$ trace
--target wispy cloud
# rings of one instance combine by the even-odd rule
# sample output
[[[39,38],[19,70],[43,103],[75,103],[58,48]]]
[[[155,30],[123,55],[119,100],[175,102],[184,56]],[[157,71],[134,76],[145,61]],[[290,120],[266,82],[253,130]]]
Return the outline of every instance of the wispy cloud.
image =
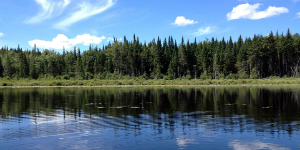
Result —
[[[250,19],[254,20],[266,18],[284,13],[288,13],[289,11],[287,8],[283,7],[281,7],[269,6],[266,10],[262,11],[257,11],[257,10],[262,4],[259,3],[251,5],[248,3],[244,4],[243,4],[236,6],[238,7],[234,7],[232,11],[227,14],[227,20],[242,19]]]
[[[114,38],[115,37],[108,37],[107,40],[107,42],[112,41],[114,41]],[[118,40],[116,41],[122,41],[122,38],[115,38],[116,39]]]
[[[81,20],[89,17],[100,13],[103,12],[113,6],[114,4],[113,0],[106,0],[106,3],[104,3],[92,4],[88,2],[84,2],[78,5],[79,10],[71,14],[70,16],[63,20],[59,22],[54,25],[54,28],[61,29],[67,29],[65,28]]]
[[[198,23],[198,22],[193,20],[187,19],[183,16],[178,16],[175,21],[176,22],[172,23],[173,25],[180,26],[184,26]]]
[[[217,27],[213,26],[210,26],[206,27],[202,27],[197,30],[197,32],[192,33],[196,36],[200,36],[204,35],[209,34],[216,31],[217,29]]]
[[[40,6],[41,4],[41,10],[37,15],[33,17],[28,20],[25,21],[25,23],[37,23],[42,21],[46,19],[47,19],[60,15],[68,4],[70,3],[70,0],[60,0],[59,2],[55,2],[52,0],[35,0]]]
[[[0,32],[0,37],[5,36],[3,35],[5,34]]]
[[[232,27],[227,27],[227,28],[217,32],[218,34],[227,32],[233,29]]]
[[[103,40],[107,38],[104,36],[100,37],[94,36],[89,35],[91,34],[86,34],[78,35],[74,38],[73,39],[69,39],[68,37],[63,34],[58,34],[57,37],[53,38],[52,41],[38,40],[39,39],[33,40],[28,42],[31,47],[34,47],[35,43],[37,47],[47,49],[62,49],[63,47],[67,49],[71,48],[77,45],[78,44],[82,44],[86,46],[90,45],[91,44],[100,44],[102,41]]]
[[[300,13],[299,11],[296,15],[296,18],[300,18]]]

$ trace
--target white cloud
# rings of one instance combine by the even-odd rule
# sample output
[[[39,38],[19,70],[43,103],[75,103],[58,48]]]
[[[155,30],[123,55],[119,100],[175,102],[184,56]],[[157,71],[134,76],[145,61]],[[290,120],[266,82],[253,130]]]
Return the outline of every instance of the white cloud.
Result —
[[[104,36],[100,37],[92,36],[88,34],[78,35],[74,38],[73,39],[69,39],[63,34],[58,34],[57,37],[53,38],[52,41],[36,40],[38,39],[34,40],[28,42],[31,47],[34,47],[35,43],[37,47],[47,49],[61,49],[64,47],[67,49],[71,48],[78,44],[82,44],[86,46],[90,45],[91,44],[100,44],[102,41],[103,40],[107,38]]]
[[[113,6],[114,4],[113,0],[106,0],[106,3],[94,4],[92,4],[88,2],[84,2],[80,4],[79,4],[78,8],[81,9],[73,13],[67,18],[59,22],[54,25],[54,28],[61,29],[67,29],[65,28],[81,20],[89,17],[100,13],[103,12]]]
[[[30,19],[25,21],[27,23],[37,23],[49,18],[60,15],[64,9],[70,2],[70,0],[60,0],[60,2],[55,2],[52,0],[35,0],[40,6],[41,4],[42,9],[40,13]]]
[[[299,11],[296,15],[296,18],[300,18],[300,13]]]
[[[3,35],[5,34],[0,32],[0,37],[5,36]]]
[[[236,6],[238,7],[234,7],[232,11],[227,14],[227,18],[228,20],[241,19],[250,19],[254,20],[271,17],[272,16],[279,15],[283,13],[288,13],[289,11],[287,8],[283,7],[281,7],[269,6],[266,10],[262,11],[257,11],[257,10],[262,4],[259,3],[251,5],[248,3],[244,4],[243,4]]]
[[[216,27],[214,26],[209,26],[207,27],[202,27],[198,29],[198,31],[193,34],[196,36],[200,36],[208,34],[216,31]]]
[[[198,22],[193,20],[187,19],[186,20],[184,16],[178,16],[175,21],[175,22],[171,24],[179,26],[184,26],[198,23]]]

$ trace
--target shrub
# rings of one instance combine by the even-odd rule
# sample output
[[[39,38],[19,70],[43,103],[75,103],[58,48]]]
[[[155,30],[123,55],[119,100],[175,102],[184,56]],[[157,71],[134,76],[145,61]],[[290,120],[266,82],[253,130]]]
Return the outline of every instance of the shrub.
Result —
[[[186,78],[186,79],[191,80],[192,79],[191,75],[187,75]]]
[[[202,73],[200,76],[200,79],[205,80],[206,80],[206,74]]]
[[[83,85],[87,86],[91,86],[95,85],[91,82],[88,82]]]
[[[6,80],[10,80],[12,79],[8,76],[6,76],[2,79]]]
[[[61,78],[61,76],[56,76],[55,78],[56,80],[60,80]]]
[[[115,80],[119,78],[118,77],[111,73],[107,73],[105,79],[111,80]]]
[[[279,79],[281,77],[277,76],[273,76],[269,79]]]
[[[250,79],[258,79],[258,73],[256,67],[255,67],[253,68],[252,69],[250,75]]]
[[[223,73],[222,72],[219,76],[219,79],[224,79],[224,77],[225,77]]]
[[[167,75],[164,75],[163,78],[165,80],[173,80],[173,75],[171,74]]]
[[[239,75],[237,74],[231,74],[231,79],[239,79]]]
[[[228,75],[224,78],[227,79],[231,79],[231,77],[232,76]]]
[[[88,72],[86,72],[85,75],[85,79],[89,80],[93,78],[94,76],[92,73]]]
[[[100,73],[99,78],[100,79],[105,79],[106,77],[106,73],[104,72],[102,73]]]
[[[124,79],[129,80],[130,78],[130,76],[126,75],[124,76],[122,76],[121,79]]]
[[[73,78],[71,77],[75,78],[75,73],[72,72],[68,74],[70,79],[71,78]]]
[[[69,80],[70,78],[70,76],[69,75],[65,75],[61,77],[63,78],[61,79]]]
[[[239,79],[248,79],[249,77],[249,75],[245,72],[244,72],[239,75]]]
[[[62,86],[62,83],[61,82],[57,82],[56,85],[57,86]]]

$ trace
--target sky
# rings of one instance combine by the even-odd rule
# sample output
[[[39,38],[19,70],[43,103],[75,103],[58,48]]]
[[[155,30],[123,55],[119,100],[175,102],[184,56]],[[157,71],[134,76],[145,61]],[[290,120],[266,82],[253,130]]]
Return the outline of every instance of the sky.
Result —
[[[235,42],[241,34],[243,38],[259,34],[266,37],[271,31],[286,34],[288,27],[293,35],[295,33],[300,33],[300,0],[191,0],[2,0],[0,3],[0,47],[6,46],[16,48],[19,44],[21,48],[30,50],[36,45],[40,49],[46,49],[62,51],[63,47],[67,50],[71,50],[76,46],[83,50],[87,49],[90,44],[100,47],[107,44],[115,38],[122,42],[125,35],[128,40],[132,40],[134,34],[138,37],[140,42],[149,42],[158,37],[163,38],[171,36],[180,44],[182,36],[187,42],[188,38],[192,43],[196,37],[197,42],[205,40],[214,37],[220,40],[224,37],[227,41],[231,35]]]

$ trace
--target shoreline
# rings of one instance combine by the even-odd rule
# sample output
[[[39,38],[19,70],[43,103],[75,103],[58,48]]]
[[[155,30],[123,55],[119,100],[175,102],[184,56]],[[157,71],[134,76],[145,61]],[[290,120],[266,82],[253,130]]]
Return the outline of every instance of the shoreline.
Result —
[[[111,85],[93,86],[82,86],[78,85],[72,86],[0,86],[0,89],[19,88],[113,88],[113,87],[118,88],[143,87],[141,88],[146,87],[252,87],[260,87],[258,86],[265,87],[278,87],[278,86],[282,87],[286,87],[299,86],[300,88],[300,84],[243,84],[227,85],[223,84],[225,85]]]
[[[118,80],[50,80],[52,79],[46,80],[47,79],[39,80],[31,80],[27,79],[13,80],[0,80],[0,88],[15,88],[19,87],[21,88],[30,87],[34,88],[53,87],[159,87],[157,86],[164,87],[168,87],[172,86],[176,87],[185,86],[185,87],[190,86],[276,86],[274,85],[283,86],[291,86],[300,85],[300,78],[280,78],[278,79],[216,79],[208,80],[194,79],[190,80],[186,79],[171,80],[155,79],[151,79],[147,80],[143,79],[132,79],[126,80],[122,79]]]

